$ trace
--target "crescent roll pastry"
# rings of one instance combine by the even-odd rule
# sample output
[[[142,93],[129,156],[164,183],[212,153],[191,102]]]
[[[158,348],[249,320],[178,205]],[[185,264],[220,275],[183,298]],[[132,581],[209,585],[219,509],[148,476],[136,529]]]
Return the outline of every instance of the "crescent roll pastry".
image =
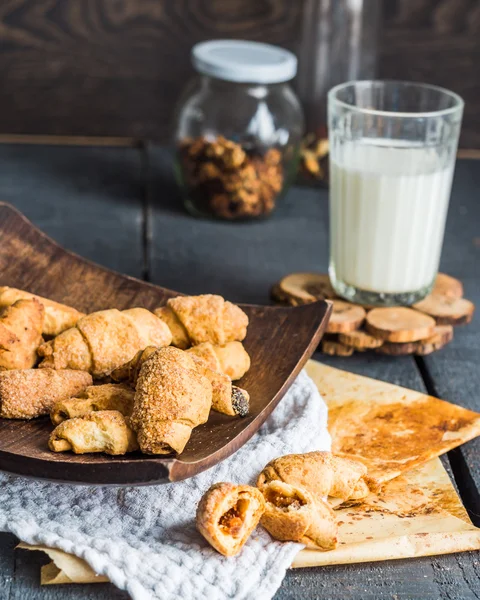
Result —
[[[137,381],[133,412],[131,418],[131,425],[136,432],[141,451],[148,454],[169,454],[173,452],[182,452],[191,435],[193,428],[207,421],[212,402],[212,387],[208,379],[199,373],[192,358],[183,351],[173,347],[156,350],[141,366]]]
[[[250,358],[243,345],[240,341],[232,341],[222,346],[214,345],[209,342],[205,342],[189,348],[187,352],[197,355],[204,359],[207,363],[210,369],[226,374],[233,380],[238,380],[250,369]]]
[[[220,295],[207,294],[195,296],[180,296],[169,299],[166,306],[155,310],[157,316],[167,323],[172,333],[174,345],[183,349],[205,342],[209,342],[213,344],[222,345],[235,340],[242,341],[245,337],[248,324],[248,317],[239,307],[225,300]]]
[[[49,336],[55,336],[67,329],[75,326],[77,322],[84,314],[69,306],[35,295],[23,290],[9,287],[0,287],[0,307],[10,306],[20,299],[36,299],[42,304],[45,310],[42,328],[43,334]]]
[[[52,340],[40,346],[38,353],[44,358],[40,366],[58,369],[68,368],[86,370],[97,378],[104,377],[116,368],[126,363],[140,350],[150,345],[161,347],[170,345],[171,339],[170,329],[151,312],[141,307],[121,311],[112,309],[92,313],[80,319],[74,328],[68,329]]]
[[[304,489],[309,492],[317,503],[329,496],[339,499],[342,501],[365,498],[368,494],[369,490],[366,480],[367,470],[364,465],[356,461],[336,456],[329,452],[321,452],[317,451],[304,454],[296,454],[288,455],[272,460],[264,469],[257,480],[257,486],[261,489],[271,481],[278,480]]]
[[[42,342],[42,329],[44,317],[44,306],[35,299],[24,300],[20,299],[10,306],[3,309],[0,318],[0,369],[28,369],[34,366],[37,360],[37,349]]]
[[[104,452],[111,455],[121,455],[138,449],[135,434],[128,424],[125,417],[119,412],[114,410],[92,412],[82,417],[75,418],[64,421],[54,429],[50,436],[49,443],[50,450],[57,452],[72,451],[77,454]]]
[[[203,496],[198,505],[196,515],[196,524],[199,531],[212,547],[225,556],[232,556],[238,554],[258,523],[265,509],[265,502],[262,493],[256,488],[246,485],[235,485],[231,483],[216,483]]]
[[[92,384],[91,375],[85,372],[73,370],[56,371],[52,369],[29,369],[25,370],[12,370],[0,372],[0,417],[15,419],[30,419],[48,414],[56,402],[67,399],[83,391]]]
[[[250,398],[248,392],[242,389],[232,385],[231,379],[225,374],[214,371],[210,369],[205,361],[194,353],[187,353],[194,362],[197,372],[204,376],[210,381],[212,388],[212,408],[218,412],[232,416],[246,416],[249,411],[249,402]],[[113,381],[126,381],[135,388],[141,367],[147,359],[159,349],[150,346],[138,352],[133,359],[126,364],[114,370],[111,374]]]
[[[266,502],[265,511],[260,522],[263,527],[276,539],[282,541],[293,541],[302,543],[311,548],[326,550],[330,550],[336,547],[337,541],[338,528],[334,511],[325,501],[321,500],[316,502],[308,491],[298,486],[290,485],[280,481],[272,481],[263,486],[262,491]]]
[[[134,388],[135,388],[141,367],[146,360],[160,348],[153,346],[148,346],[142,350],[139,350],[131,360],[115,369],[110,374],[110,376],[113,381],[120,382],[127,382]]]
[[[247,391],[232,385],[231,379],[223,373],[215,371],[209,368],[203,359],[194,354],[190,354],[196,366],[197,371],[208,379],[212,386],[212,408],[216,411],[227,415],[234,416],[238,415],[243,417],[248,414],[250,397]]]
[[[191,344],[187,331],[173,310],[168,305],[166,306],[160,307],[154,310],[154,314],[164,322],[169,327],[172,337],[172,345],[184,350],[188,348]]]
[[[85,391],[75,397],[58,402],[53,406],[50,416],[53,424],[57,425],[68,419],[85,416],[91,412],[110,410],[115,410],[126,416],[130,416],[133,409],[134,396],[135,392],[131,387],[125,384],[103,384],[105,385],[90,386],[85,389]]]

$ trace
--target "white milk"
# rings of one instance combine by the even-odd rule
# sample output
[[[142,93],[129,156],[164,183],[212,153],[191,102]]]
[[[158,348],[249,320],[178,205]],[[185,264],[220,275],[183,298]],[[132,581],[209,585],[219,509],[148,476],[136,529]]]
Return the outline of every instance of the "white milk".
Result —
[[[398,141],[379,140],[385,146],[365,142],[343,145],[340,161],[331,160],[330,180],[330,230],[331,260],[336,279],[362,290],[389,293],[397,293],[417,291],[431,284],[438,269],[453,174],[453,165],[443,169],[436,149],[401,147]],[[395,148],[387,146],[395,143]]]

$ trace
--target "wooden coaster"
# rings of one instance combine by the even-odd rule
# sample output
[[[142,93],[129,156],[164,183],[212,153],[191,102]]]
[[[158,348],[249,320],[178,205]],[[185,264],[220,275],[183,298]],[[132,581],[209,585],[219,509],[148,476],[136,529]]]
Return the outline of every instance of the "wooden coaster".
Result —
[[[392,356],[414,354],[423,356],[442,348],[453,339],[453,326],[471,322],[474,311],[474,304],[463,298],[463,283],[452,276],[439,272],[431,295],[410,308],[402,307],[383,308],[354,304],[338,298],[327,274],[309,273],[294,273],[285,277],[271,288],[272,299],[283,304],[294,306],[314,302],[320,299],[333,300],[333,312],[322,343],[322,350],[329,355],[349,356],[356,352],[374,350],[379,353]],[[360,330],[365,320],[365,328]]]
[[[354,352],[354,347],[343,345],[341,342],[333,341],[327,339],[322,341],[321,346],[323,353],[334,356],[351,356]]]
[[[376,353],[393,356],[408,355],[414,354],[417,351],[419,342],[406,342],[402,343],[384,342],[383,345],[375,349]]]
[[[285,306],[297,306],[299,303],[294,303],[287,297],[283,294],[281,289],[278,283],[273,285],[270,291],[271,299],[278,304]]]
[[[450,297],[432,293],[420,302],[415,304],[414,308],[435,318],[438,325],[457,325],[469,323],[472,319],[475,307],[473,303],[463,298]]]
[[[334,300],[332,314],[327,327],[327,333],[347,333],[355,330],[359,328],[365,319],[366,313],[365,309],[361,306],[340,300]]]
[[[362,351],[366,349],[372,349],[380,347],[384,343],[382,339],[377,338],[371,335],[364,331],[357,331],[359,330],[346,333],[339,333],[339,341],[345,345],[353,347],[357,350]]]
[[[295,306],[312,302],[322,299],[331,299],[337,297],[327,274],[305,273],[293,273],[281,279],[278,283],[274,285],[271,291],[271,295],[275,300]]]
[[[439,325],[435,327],[435,333],[430,337],[417,343],[417,348],[415,352],[418,355],[427,355],[442,348],[452,340],[454,335],[453,328],[451,325]]]
[[[390,342],[411,342],[427,338],[434,334],[435,320],[429,316],[412,309],[404,307],[394,307],[390,308],[377,308],[368,312],[366,319],[366,330],[374,336]]]
[[[455,278],[446,274],[442,273],[438,273],[432,293],[453,298],[463,298],[463,286],[462,282]]]

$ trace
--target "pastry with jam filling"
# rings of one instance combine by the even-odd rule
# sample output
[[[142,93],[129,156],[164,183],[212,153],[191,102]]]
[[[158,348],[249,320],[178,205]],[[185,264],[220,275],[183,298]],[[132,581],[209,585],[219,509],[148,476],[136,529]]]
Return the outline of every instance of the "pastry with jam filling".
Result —
[[[288,484],[277,480],[273,480],[263,486],[262,490],[265,500],[265,511],[262,516],[260,523],[274,538],[280,541],[290,541],[302,543],[311,548],[323,550],[330,550],[336,548],[338,528],[335,515],[330,506],[323,500],[315,500],[310,493],[301,487]]]
[[[246,485],[238,485],[223,482],[215,484],[204,494],[197,508],[196,523],[199,531],[212,547],[225,556],[233,556],[239,553],[249,537],[258,524],[265,508],[265,501],[263,495],[257,488]]]

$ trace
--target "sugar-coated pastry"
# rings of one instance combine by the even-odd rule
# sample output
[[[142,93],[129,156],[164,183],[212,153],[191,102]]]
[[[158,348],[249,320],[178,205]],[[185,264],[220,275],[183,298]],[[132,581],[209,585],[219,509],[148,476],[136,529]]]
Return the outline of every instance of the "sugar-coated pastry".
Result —
[[[87,370],[96,378],[106,377],[112,371],[130,360],[140,350],[150,345],[161,347],[170,345],[172,337],[169,328],[151,312],[141,307],[121,311],[112,309],[92,313],[80,319],[74,328],[68,329],[52,340],[40,346],[38,351],[43,360],[40,366],[61,369],[69,368]]]
[[[42,328],[42,333],[47,336],[56,336],[65,330],[75,326],[77,322],[84,314],[71,307],[40,296],[35,295],[23,290],[9,287],[0,287],[0,308],[12,305],[18,300],[23,299],[37,299],[44,307],[44,318]]]
[[[42,329],[44,317],[44,306],[35,299],[21,299],[16,301],[10,306],[2,309],[0,316],[0,369],[28,369],[34,366],[37,360],[37,349],[43,341],[42,336]]]
[[[190,438],[193,428],[207,421],[212,403],[212,387],[208,379],[199,373],[192,358],[182,350],[172,347],[158,349],[141,366],[136,384],[136,390],[131,424],[137,435],[140,448],[146,454],[169,454],[173,452],[181,453]]]
[[[194,353],[187,352],[188,357],[194,362],[197,372],[204,376],[210,381],[212,388],[212,408],[218,412],[232,416],[246,416],[249,411],[249,394],[244,390],[232,385],[231,379],[223,373],[211,370],[204,360]],[[114,370],[111,374],[113,381],[127,381],[132,387],[136,386],[137,380],[142,366],[158,349],[150,346],[138,352],[133,359],[126,364]]]
[[[77,417],[81,417],[95,411],[114,410],[118,411],[125,416],[130,416],[132,412],[135,392],[128,384],[105,384],[103,385],[89,386],[80,394],[75,397],[58,402],[53,406],[50,416],[53,424],[57,425],[66,420]]]
[[[155,314],[169,325],[173,338],[173,344],[183,349],[191,345],[195,345],[205,342],[222,345],[235,340],[241,341],[245,338],[248,324],[248,317],[239,307],[225,300],[221,296],[209,294],[194,296],[179,296],[169,299],[166,306],[155,310]]]
[[[318,451],[304,454],[297,454],[287,455],[273,460],[264,468],[258,479],[257,484],[260,489],[270,481],[277,480],[306,489],[318,502],[329,496],[343,500],[360,499],[368,495],[369,491],[366,479],[367,470],[364,465],[356,461],[336,456],[330,452],[322,452]]]
[[[30,419],[49,414],[55,403],[72,397],[84,391],[88,386],[92,385],[92,376],[84,371],[70,370],[56,371],[52,369],[27,369],[25,370],[10,370],[0,372],[0,417],[14,419]]]
[[[325,501],[321,500],[316,501],[308,491],[298,486],[287,484],[281,481],[272,481],[262,486],[262,492],[266,501],[265,510],[260,521],[262,526],[276,539],[282,541],[293,541],[302,543],[311,548],[326,550],[330,550],[336,547],[338,527],[334,511]]]
[[[119,411],[111,410],[104,410],[90,413],[84,416],[71,419],[64,421],[57,426],[52,433],[49,440],[49,448],[55,452],[72,451],[77,454],[92,453],[106,453],[112,455],[121,455],[138,449],[136,437],[127,420]]]
[[[246,485],[235,485],[231,483],[216,483],[203,496],[198,504],[196,516],[196,524],[199,531],[212,547],[225,556],[233,556],[238,554],[257,525],[265,509],[265,502],[262,493],[256,488]]]

